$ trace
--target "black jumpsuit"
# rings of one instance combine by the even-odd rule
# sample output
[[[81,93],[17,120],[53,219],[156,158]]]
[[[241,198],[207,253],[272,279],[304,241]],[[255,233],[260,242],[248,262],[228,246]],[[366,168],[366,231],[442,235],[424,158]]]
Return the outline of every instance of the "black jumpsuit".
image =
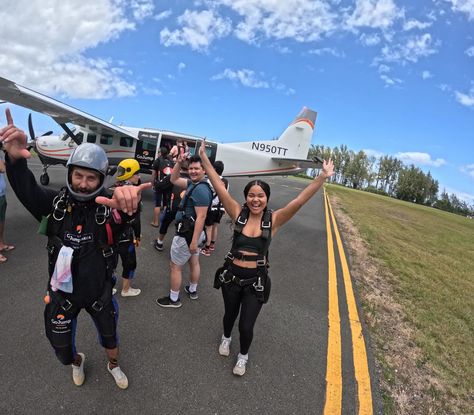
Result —
[[[97,224],[96,215],[98,206],[94,200],[87,202],[77,202],[70,196],[68,209],[63,220],[57,222],[53,227],[56,238],[63,245],[74,249],[71,265],[73,288],[72,294],[57,290],[61,299],[69,301],[72,305],[68,310],[62,308],[55,294],[51,296],[52,301],[45,306],[44,317],[46,334],[59,360],[66,365],[72,363],[76,354],[75,345],[75,335],[77,316],[83,307],[91,316],[97,329],[101,345],[107,349],[117,348],[117,332],[118,306],[111,294],[112,288],[111,278],[113,271],[110,264],[117,264],[117,255],[115,251],[109,259],[104,256],[103,242],[106,234],[105,226]],[[53,201],[59,192],[39,186],[24,159],[11,163],[7,156],[7,173],[11,186],[19,200],[38,221],[53,212]],[[119,223],[112,222],[109,228],[115,241],[126,225],[127,215],[120,215]],[[49,278],[53,272],[58,252],[49,255]],[[102,309],[98,310],[93,307],[95,301],[103,297],[105,293],[108,300],[104,302]]]

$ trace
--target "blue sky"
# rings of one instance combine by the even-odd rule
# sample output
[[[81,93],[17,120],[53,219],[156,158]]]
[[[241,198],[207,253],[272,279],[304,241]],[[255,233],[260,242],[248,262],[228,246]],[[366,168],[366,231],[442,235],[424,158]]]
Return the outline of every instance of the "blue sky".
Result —
[[[220,142],[273,138],[280,134],[304,105],[319,112],[313,143],[332,147],[343,144],[356,151],[363,150],[376,155],[392,155],[432,173],[440,186],[474,204],[474,0],[427,0],[414,2],[395,0],[214,0],[205,1],[99,0],[88,2],[81,0],[5,0],[0,11],[0,76],[42,92],[104,119],[129,126],[154,127],[205,136]],[[37,114],[35,120],[36,130],[57,129],[48,118]],[[26,126],[26,111],[14,107],[17,125]]]

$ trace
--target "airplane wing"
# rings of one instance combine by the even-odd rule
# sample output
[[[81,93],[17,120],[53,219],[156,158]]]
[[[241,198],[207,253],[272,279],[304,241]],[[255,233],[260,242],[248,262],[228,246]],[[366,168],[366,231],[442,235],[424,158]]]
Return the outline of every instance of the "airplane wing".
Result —
[[[121,128],[56,100],[47,96],[15,83],[7,79],[0,77],[0,99],[50,116],[59,124],[71,123],[100,133],[113,134],[120,134],[138,139],[138,133]]]
[[[294,162],[298,167],[303,168],[321,168],[322,166],[323,160],[315,155],[314,159],[300,159],[286,158],[282,158],[272,157],[272,160],[278,162]]]

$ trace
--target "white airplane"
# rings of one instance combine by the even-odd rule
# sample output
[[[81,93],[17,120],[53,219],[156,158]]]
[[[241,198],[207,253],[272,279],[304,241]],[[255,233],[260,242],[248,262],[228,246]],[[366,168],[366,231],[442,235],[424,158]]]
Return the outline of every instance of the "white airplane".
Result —
[[[134,158],[140,163],[142,171],[150,173],[153,162],[158,155],[161,146],[172,147],[179,140],[186,140],[192,155],[203,137],[156,129],[117,126],[4,78],[0,77],[0,99],[51,116],[65,131],[62,135],[54,136],[51,131],[36,138],[29,116],[29,132],[36,151],[43,165],[43,172],[40,177],[40,181],[44,186],[50,182],[47,170],[50,165],[59,164],[65,165],[73,149],[82,142],[96,143],[104,148],[108,156],[110,165],[115,166],[124,158]],[[320,166],[321,159],[307,160],[317,113],[304,107],[277,140],[263,141],[252,141],[233,143],[217,143],[206,140],[206,151],[211,161],[220,160],[225,164],[225,176],[289,175],[304,171],[308,168]],[[67,123],[71,123],[73,127],[69,128]]]

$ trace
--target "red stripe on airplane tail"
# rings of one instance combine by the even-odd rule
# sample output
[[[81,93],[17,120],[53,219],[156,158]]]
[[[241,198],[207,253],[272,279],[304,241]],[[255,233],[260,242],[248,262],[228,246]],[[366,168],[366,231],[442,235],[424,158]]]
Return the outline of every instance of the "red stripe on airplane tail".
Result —
[[[306,122],[313,130],[314,128],[314,123],[309,119],[305,118],[301,118],[296,120],[291,124],[291,125],[295,124],[299,122]]]

